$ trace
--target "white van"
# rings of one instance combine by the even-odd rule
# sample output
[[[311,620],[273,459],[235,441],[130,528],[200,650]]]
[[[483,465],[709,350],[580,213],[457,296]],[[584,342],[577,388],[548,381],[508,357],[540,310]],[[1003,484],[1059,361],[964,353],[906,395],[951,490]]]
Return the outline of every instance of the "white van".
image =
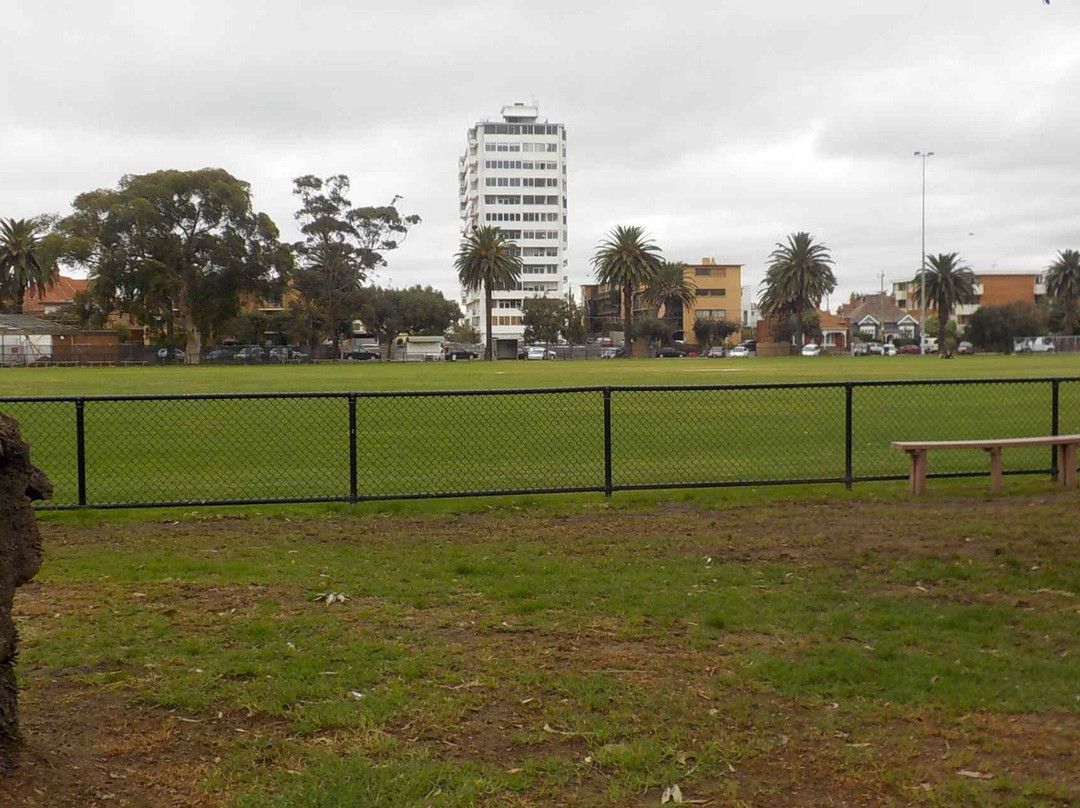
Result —
[[[1053,341],[1048,337],[1036,337],[1032,338],[1020,338],[1014,339],[1014,344],[1013,349],[1014,353],[1052,353],[1056,350]]]

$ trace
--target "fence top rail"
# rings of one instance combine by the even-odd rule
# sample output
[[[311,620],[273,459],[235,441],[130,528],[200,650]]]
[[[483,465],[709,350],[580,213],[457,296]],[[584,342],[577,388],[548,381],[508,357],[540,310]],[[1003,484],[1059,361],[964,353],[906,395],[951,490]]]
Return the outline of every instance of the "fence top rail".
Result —
[[[1068,377],[1034,377],[946,379],[863,380],[808,382],[767,382],[740,384],[687,385],[605,385],[549,388],[522,388],[467,390],[356,391],[266,392],[231,393],[156,394],[35,396],[0,396],[0,403],[59,402],[175,401],[181,400],[307,399],[314,398],[353,399],[376,398],[491,396],[542,394],[565,394],[597,392],[686,392],[751,390],[877,387],[935,385],[972,385],[1080,382],[1080,376]]]

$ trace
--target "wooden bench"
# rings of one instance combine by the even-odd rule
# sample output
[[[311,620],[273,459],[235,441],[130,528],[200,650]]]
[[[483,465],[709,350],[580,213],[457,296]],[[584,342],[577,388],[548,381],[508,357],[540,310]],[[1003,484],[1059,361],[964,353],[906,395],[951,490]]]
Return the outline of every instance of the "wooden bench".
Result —
[[[1010,447],[1055,446],[1057,451],[1059,481],[1065,488],[1075,488],[1077,484],[1078,447],[1080,447],[1080,434],[1050,436],[977,440],[941,441],[893,441],[892,447],[906,451],[912,460],[909,475],[909,492],[918,495],[925,494],[928,450],[933,449],[982,449],[990,453],[991,464],[991,490],[998,493],[1001,489],[1002,477],[1002,449]]]

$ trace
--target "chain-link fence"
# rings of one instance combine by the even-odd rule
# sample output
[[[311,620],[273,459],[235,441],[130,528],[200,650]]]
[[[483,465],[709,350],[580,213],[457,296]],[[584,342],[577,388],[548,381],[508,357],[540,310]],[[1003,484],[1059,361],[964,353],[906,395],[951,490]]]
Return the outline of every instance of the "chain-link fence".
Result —
[[[106,507],[330,501],[570,492],[805,483],[843,483],[907,479],[908,457],[889,445],[894,440],[985,439],[1080,433],[1080,378],[814,383],[679,387],[604,387],[495,391],[0,398],[0,410],[18,420],[34,460],[52,479],[56,494],[43,508]],[[988,475],[988,464],[983,450],[931,453],[929,477]],[[1010,449],[1005,455],[1005,474],[1052,474],[1056,460],[1048,447]]]

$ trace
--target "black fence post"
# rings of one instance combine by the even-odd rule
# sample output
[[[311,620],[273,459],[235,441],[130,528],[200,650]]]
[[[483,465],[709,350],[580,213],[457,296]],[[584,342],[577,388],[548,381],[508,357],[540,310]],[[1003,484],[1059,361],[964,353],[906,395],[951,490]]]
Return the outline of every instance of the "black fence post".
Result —
[[[86,464],[85,441],[85,422],[84,418],[85,402],[82,398],[78,398],[75,403],[76,419],[77,465],[78,505],[83,508],[87,505],[86,489]]]
[[[348,394],[349,426],[350,499],[350,504],[356,504],[358,497],[357,474],[357,427],[356,412],[357,396],[353,394]]]
[[[611,497],[613,492],[612,471],[612,452],[611,429],[611,388],[606,386],[603,390],[604,410],[604,440],[605,462],[605,497]]]
[[[853,384],[847,383],[845,387],[845,430],[846,434],[845,455],[845,490],[852,491],[853,478]]]
[[[1055,436],[1059,434],[1059,390],[1060,384],[1059,380],[1055,379],[1051,381],[1052,387],[1051,418],[1051,434]],[[1052,478],[1057,481],[1060,470],[1058,467],[1058,456],[1057,447],[1051,447],[1051,470]]]

